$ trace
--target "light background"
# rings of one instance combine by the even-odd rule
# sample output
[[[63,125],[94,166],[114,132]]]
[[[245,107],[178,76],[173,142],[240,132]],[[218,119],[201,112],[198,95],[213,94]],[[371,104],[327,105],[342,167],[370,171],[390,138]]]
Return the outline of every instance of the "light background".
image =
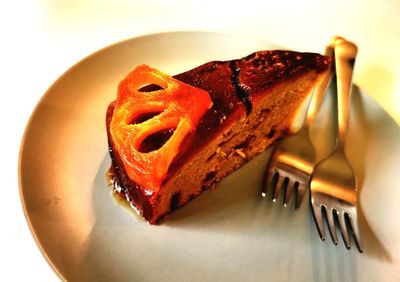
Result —
[[[47,88],[67,69],[86,56],[103,47],[134,36],[165,31],[190,30],[203,30],[235,32],[260,38],[296,50],[321,52],[332,35],[341,35],[355,42],[360,47],[354,80],[371,96],[400,124],[400,6],[400,0],[378,1],[283,1],[185,1],[175,0],[165,1],[145,0],[139,1],[117,0],[30,0],[20,1],[3,1],[0,5],[0,86],[2,103],[1,118],[1,136],[2,154],[1,171],[3,191],[1,207],[0,256],[1,264],[0,279],[51,281],[58,279],[47,264],[35,243],[24,218],[18,191],[18,154],[23,131],[33,109]]]

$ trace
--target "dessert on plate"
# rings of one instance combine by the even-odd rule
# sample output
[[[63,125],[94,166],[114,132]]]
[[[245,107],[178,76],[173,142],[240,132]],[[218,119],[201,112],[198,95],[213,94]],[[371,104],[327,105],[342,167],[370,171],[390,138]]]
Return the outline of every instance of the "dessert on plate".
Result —
[[[109,105],[106,117],[107,132],[112,165],[110,170],[114,189],[120,194],[148,221],[153,224],[172,211],[185,204],[266,149],[275,141],[290,134],[291,124],[297,112],[330,65],[329,58],[319,54],[279,50],[256,52],[241,59],[226,61],[212,61],[172,77],[160,71],[145,65],[138,66],[120,82],[116,100]]]

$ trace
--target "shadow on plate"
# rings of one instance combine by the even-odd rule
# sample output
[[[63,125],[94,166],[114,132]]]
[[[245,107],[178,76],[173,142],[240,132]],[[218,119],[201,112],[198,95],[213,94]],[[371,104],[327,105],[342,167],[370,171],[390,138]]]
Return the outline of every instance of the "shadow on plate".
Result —
[[[371,134],[378,134],[376,126],[375,126],[368,121],[365,99],[366,94],[362,95],[361,91],[358,87],[354,87],[352,94],[351,122],[349,128],[359,129],[349,133],[351,140],[353,140],[352,144],[350,144],[352,148],[357,148],[352,155],[348,149],[349,156],[355,171],[359,189],[358,194],[358,201],[357,205],[358,213],[358,219],[360,228],[361,238],[365,253],[376,258],[391,262],[391,256],[370,225],[365,215],[362,203],[360,199],[363,191],[366,167],[367,160],[366,159],[369,147],[370,146]],[[386,123],[382,123],[381,126],[384,127]],[[373,139],[380,138],[379,135]],[[355,246],[354,241],[352,246]]]

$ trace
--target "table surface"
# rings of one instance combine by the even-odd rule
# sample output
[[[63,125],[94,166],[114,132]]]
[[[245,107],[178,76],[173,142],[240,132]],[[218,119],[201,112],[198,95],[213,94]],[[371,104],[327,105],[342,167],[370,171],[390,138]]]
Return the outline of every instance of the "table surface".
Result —
[[[18,158],[20,143],[25,127],[34,108],[45,91],[63,72],[80,60],[98,49],[128,38],[151,33],[185,30],[234,32],[260,38],[296,50],[323,52],[325,45],[333,35],[341,35],[355,42],[359,47],[359,51],[354,80],[388,112],[399,125],[400,119],[400,59],[398,52],[400,48],[400,0],[378,1],[334,1],[293,1],[269,1],[247,1],[237,4],[233,1],[185,1],[181,0],[159,1],[153,0],[139,1],[117,0],[75,0],[67,1],[59,0],[25,1],[17,0],[0,3],[0,20],[2,42],[0,46],[0,69],[3,106],[1,113],[3,160],[1,169],[5,194],[0,214],[3,227],[0,236],[2,269],[0,276],[20,280],[25,279],[45,281],[59,280],[45,260],[33,239],[24,216],[18,189]]]

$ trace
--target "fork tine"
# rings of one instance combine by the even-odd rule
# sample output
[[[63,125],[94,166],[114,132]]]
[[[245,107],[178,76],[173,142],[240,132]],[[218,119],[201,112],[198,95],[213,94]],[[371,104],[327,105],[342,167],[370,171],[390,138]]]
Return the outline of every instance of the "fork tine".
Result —
[[[336,210],[332,208],[333,209],[326,209],[326,214],[327,218],[328,228],[333,242],[336,246],[338,243],[338,239],[335,224],[334,219],[334,215],[333,215]]]
[[[274,178],[277,173],[275,170],[268,169],[267,174],[264,180],[264,182],[262,194],[263,197],[266,197],[268,190],[272,188],[272,189],[274,188],[273,186]]]
[[[344,243],[347,249],[350,249],[351,247],[350,241],[347,228],[345,216],[345,214],[342,210],[342,212],[338,212],[338,218],[340,229]]]
[[[302,183],[298,183],[296,195],[296,198],[295,209],[298,209],[300,206],[301,202],[306,190],[307,190],[307,186],[306,185]]]
[[[285,177],[282,176],[278,174],[278,179],[276,184],[275,187],[272,200],[273,202],[277,202],[276,201],[280,193],[285,180]]]
[[[312,198],[311,200],[311,204],[315,222],[316,223],[318,232],[321,239],[322,240],[324,241],[326,237],[322,217],[322,206],[316,203],[315,202]]]
[[[349,220],[350,225],[354,236],[354,240],[357,246],[358,251],[361,253],[363,252],[363,248],[361,243],[359,231],[357,220],[357,215],[355,211],[348,214]]]
[[[296,183],[298,184],[298,182],[294,182],[293,184],[293,182],[289,180],[286,188],[284,202],[283,204],[285,208],[286,207],[291,198],[291,194],[294,193],[296,187]]]

